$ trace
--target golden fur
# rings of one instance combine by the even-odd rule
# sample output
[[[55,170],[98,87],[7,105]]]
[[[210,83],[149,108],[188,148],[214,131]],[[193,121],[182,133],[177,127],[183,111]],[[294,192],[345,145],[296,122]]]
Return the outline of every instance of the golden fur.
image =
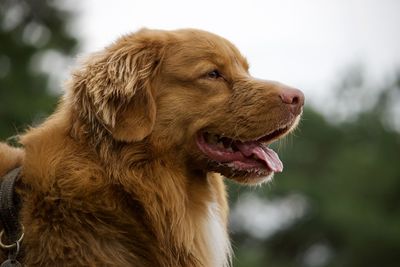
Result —
[[[226,231],[228,208],[223,178],[217,171],[239,182],[254,183],[248,176],[208,166],[208,162],[195,146],[194,137],[201,128],[218,132],[243,140],[258,138],[286,124],[293,119],[277,95],[283,85],[254,79],[248,73],[248,64],[235,47],[226,40],[213,34],[197,30],[161,31],[144,29],[136,33],[124,36],[102,51],[91,56],[74,72],[56,112],[38,127],[30,129],[20,138],[25,151],[22,179],[17,189],[23,201],[20,217],[26,231],[22,246],[25,255],[19,260],[27,266],[204,266],[229,265],[230,243],[225,244],[221,255],[213,257],[207,227],[211,203],[215,206],[214,213],[223,230],[222,236],[228,240]],[[23,151],[0,144],[0,175],[22,162]],[[225,80],[208,78],[206,74],[214,69],[221,69]],[[265,178],[257,178],[256,183]]]
[[[17,167],[21,165],[24,156],[24,152],[22,149],[18,148],[11,147],[3,143],[0,143],[0,177],[4,176],[8,171]]]

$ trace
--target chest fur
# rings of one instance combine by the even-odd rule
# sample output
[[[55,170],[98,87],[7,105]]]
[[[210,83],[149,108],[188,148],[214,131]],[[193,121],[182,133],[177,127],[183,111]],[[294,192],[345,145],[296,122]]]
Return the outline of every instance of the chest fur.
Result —
[[[208,211],[204,223],[204,239],[207,245],[209,264],[216,267],[229,266],[231,259],[231,247],[229,238],[227,233],[226,226],[224,225],[220,210],[218,205],[214,202],[208,204]]]

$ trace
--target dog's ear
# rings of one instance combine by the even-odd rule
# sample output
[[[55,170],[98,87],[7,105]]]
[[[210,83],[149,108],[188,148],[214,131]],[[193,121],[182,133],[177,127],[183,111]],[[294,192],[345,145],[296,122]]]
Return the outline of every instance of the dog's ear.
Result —
[[[77,113],[94,127],[103,127],[109,131],[115,140],[130,142],[142,140],[151,133],[155,122],[156,108],[151,80],[154,75],[161,60],[164,43],[152,30],[142,30],[137,33],[122,37],[104,51],[90,57],[83,68],[74,73],[72,83],[72,97]]]

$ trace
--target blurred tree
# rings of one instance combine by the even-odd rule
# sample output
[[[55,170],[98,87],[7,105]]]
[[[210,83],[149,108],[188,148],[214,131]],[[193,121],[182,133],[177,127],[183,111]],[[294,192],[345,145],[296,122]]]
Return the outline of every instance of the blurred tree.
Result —
[[[61,9],[55,5],[56,1],[44,1],[34,0],[30,1],[14,0],[1,0],[0,5],[0,141],[24,129],[27,125],[38,119],[38,116],[44,116],[54,109],[56,98],[55,93],[51,94],[49,88],[49,75],[41,70],[40,64],[48,64],[47,69],[57,67],[53,59],[59,60],[74,53],[77,46],[77,41],[67,30],[67,23],[71,16],[70,12]]]
[[[304,216],[292,224],[277,231],[267,238],[256,238],[247,231],[239,228],[234,234],[234,242],[237,248],[236,267],[323,267],[394,267],[400,264],[400,134],[393,129],[394,124],[385,123],[387,111],[392,109],[391,105],[398,105],[397,101],[392,101],[393,96],[400,91],[400,74],[395,82],[380,91],[374,105],[369,104],[369,109],[364,109],[356,116],[352,116],[351,122],[343,121],[334,125],[314,111],[306,108],[300,128],[296,133],[294,144],[280,153],[282,159],[286,166],[284,173],[276,175],[274,185],[257,190],[259,195],[270,202],[295,194],[302,195],[307,202],[307,210]],[[237,192],[237,185],[231,185],[231,191]],[[234,206],[240,195],[232,200]],[[362,90],[357,93],[365,94]]]

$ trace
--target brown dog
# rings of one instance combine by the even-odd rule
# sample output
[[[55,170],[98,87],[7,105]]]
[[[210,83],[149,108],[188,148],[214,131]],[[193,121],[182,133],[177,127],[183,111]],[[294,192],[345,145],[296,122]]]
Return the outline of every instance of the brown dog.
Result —
[[[57,111],[39,127],[31,129],[20,138],[25,150],[21,180],[16,187],[23,203],[20,218],[26,232],[22,245],[24,255],[18,260],[26,266],[228,266],[231,251],[227,231],[228,205],[222,176],[246,184],[256,184],[270,179],[274,172],[282,172],[282,164],[276,154],[266,145],[293,130],[300,117],[305,96],[299,91],[275,82],[254,79],[249,74],[246,60],[233,45],[221,37],[198,30],[158,31],[146,29],[121,38],[101,52],[93,55],[73,75]],[[21,160],[22,151],[8,151],[6,145],[0,145],[0,172],[10,169]]]

